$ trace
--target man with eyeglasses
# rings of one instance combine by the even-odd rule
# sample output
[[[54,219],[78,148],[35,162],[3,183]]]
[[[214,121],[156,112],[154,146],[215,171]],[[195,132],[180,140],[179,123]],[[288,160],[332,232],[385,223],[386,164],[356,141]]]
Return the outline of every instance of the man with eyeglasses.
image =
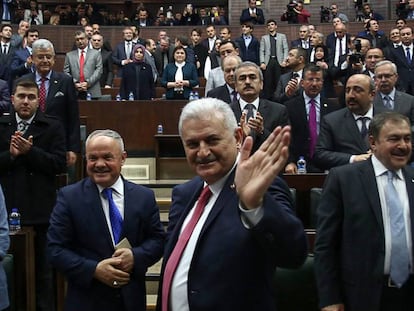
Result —
[[[375,81],[377,92],[373,100],[374,106],[386,108],[402,114],[408,117],[411,123],[414,124],[414,96],[408,94],[397,90],[396,86],[399,77],[397,72],[397,68],[395,64],[388,60],[383,60],[385,61],[378,62],[375,67]]]

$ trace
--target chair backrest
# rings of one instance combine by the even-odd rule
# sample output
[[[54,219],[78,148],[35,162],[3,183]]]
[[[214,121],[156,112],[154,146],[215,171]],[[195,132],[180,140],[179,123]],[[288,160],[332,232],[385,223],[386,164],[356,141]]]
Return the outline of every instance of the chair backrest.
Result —
[[[298,269],[289,269],[277,268],[274,276],[276,308],[279,311],[318,311],[318,303],[316,283],[314,273],[314,259],[312,255],[309,255],[304,264]]]

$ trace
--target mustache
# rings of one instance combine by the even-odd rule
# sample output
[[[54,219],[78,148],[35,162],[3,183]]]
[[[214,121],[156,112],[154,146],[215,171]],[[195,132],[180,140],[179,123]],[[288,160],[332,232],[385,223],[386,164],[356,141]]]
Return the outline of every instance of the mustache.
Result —
[[[391,152],[392,155],[401,156],[406,156],[410,154],[410,149],[408,148],[400,148],[398,149],[397,149]]]
[[[206,157],[202,158],[197,157],[195,160],[195,163],[198,164],[207,164],[216,160],[216,157],[212,154],[211,154]]]

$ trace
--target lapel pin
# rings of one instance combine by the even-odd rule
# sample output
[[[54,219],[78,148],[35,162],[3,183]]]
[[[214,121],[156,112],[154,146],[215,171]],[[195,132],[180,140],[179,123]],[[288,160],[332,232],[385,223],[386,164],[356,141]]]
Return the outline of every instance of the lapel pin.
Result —
[[[54,80],[54,83],[57,84],[59,82],[56,80]]]
[[[414,179],[412,179],[411,182],[414,183]]]
[[[230,187],[231,189],[235,189],[236,187],[236,185],[235,184],[231,184]]]
[[[325,102],[324,105],[324,107],[327,107],[328,106]]]

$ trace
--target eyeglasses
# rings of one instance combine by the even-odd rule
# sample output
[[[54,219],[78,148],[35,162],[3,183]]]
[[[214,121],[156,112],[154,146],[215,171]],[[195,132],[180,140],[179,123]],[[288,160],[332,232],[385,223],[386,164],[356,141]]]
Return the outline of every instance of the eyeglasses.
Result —
[[[375,78],[376,79],[380,80],[385,79],[389,79],[395,75],[396,74],[378,74],[380,75],[376,75]]]

